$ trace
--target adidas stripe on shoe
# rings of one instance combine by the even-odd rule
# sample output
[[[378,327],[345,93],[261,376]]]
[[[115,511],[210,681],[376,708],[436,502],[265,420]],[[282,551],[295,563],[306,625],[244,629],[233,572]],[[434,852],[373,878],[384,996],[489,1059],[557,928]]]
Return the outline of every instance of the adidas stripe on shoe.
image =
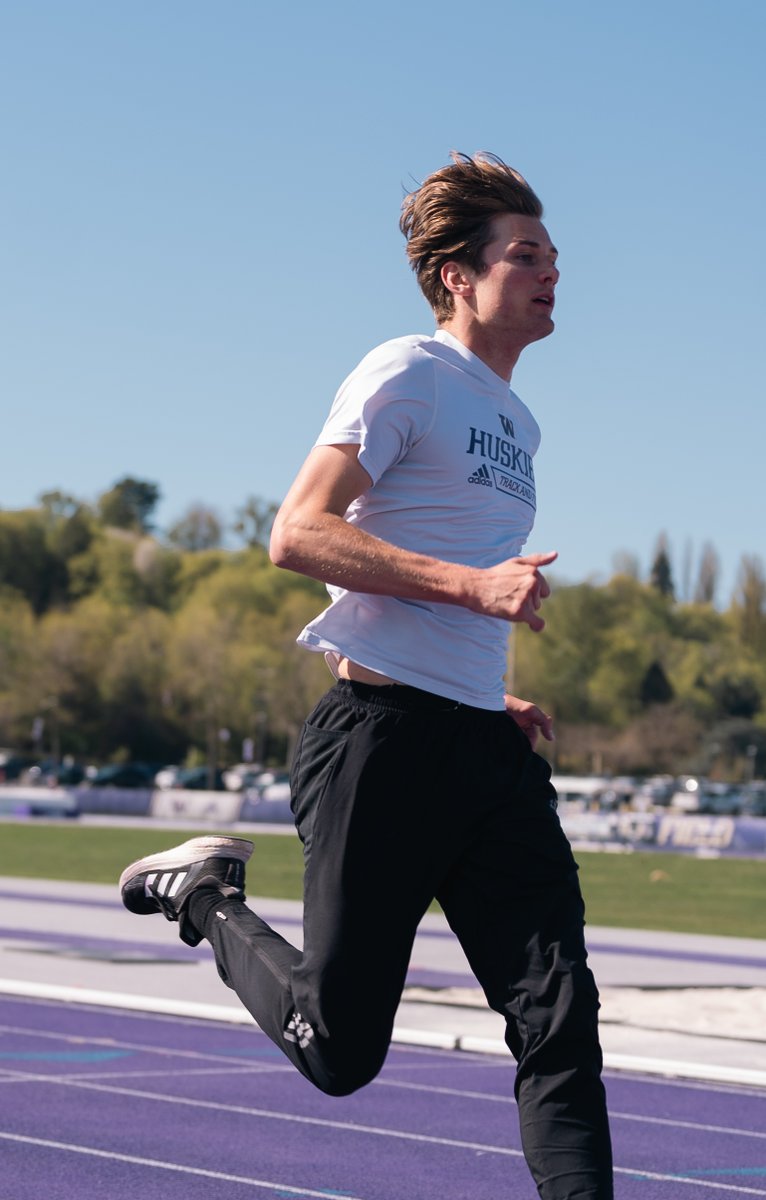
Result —
[[[187,910],[189,898],[194,891],[204,888],[216,890],[224,897],[245,899],[245,864],[252,854],[253,844],[245,839],[230,837],[207,836],[192,839],[173,848],[138,860],[124,870],[118,883],[123,904],[130,912],[142,915],[162,912],[169,921],[178,922],[181,940],[194,947],[202,940],[202,934],[190,921]]]

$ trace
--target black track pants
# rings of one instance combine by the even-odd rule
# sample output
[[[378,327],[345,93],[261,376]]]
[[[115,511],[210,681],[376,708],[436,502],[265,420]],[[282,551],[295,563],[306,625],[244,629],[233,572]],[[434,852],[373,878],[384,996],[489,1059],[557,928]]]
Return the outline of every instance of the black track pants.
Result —
[[[597,1028],[598,995],[585,959],[583,909],[575,863],[557,816],[549,769],[509,716],[468,707],[407,687],[374,687],[341,681],[319,703],[304,726],[292,769],[293,808],[305,855],[304,950],[299,952],[241,903],[201,892],[191,900],[191,917],[213,945],[220,974],[265,1031],[308,1079],[328,1094],[348,1094],[373,1079],[384,1062],[418,923],[434,896],[439,900],[493,1009],[506,1017],[506,1041],[517,1061],[516,1092],[525,1155],[543,1200],[608,1200],[612,1196],[610,1147]]]

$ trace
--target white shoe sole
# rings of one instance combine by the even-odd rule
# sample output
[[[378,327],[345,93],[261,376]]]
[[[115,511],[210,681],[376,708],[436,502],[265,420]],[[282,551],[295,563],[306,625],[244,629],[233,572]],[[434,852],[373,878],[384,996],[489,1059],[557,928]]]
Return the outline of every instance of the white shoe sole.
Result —
[[[191,839],[186,842],[162,852],[143,858],[129,865],[121,874],[118,886],[121,892],[137,875],[147,871],[172,871],[212,858],[228,858],[247,862],[253,851],[253,844],[245,839],[219,836],[205,836]]]

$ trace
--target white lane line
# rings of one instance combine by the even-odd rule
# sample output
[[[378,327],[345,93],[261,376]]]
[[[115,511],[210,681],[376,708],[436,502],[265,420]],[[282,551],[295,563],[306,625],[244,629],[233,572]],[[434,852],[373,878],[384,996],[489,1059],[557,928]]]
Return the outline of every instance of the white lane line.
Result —
[[[638,1169],[634,1170],[626,1168],[615,1168],[615,1174],[628,1175],[638,1179],[648,1179],[656,1181],[691,1185],[741,1194],[756,1196],[766,1196],[766,1190],[750,1188],[741,1185],[727,1184],[705,1180],[697,1177],[689,1177],[673,1174],[657,1173]]]
[[[766,1140],[766,1132],[687,1121],[674,1118],[663,1118],[616,1111],[609,1109],[609,1119],[620,1119],[640,1123],[650,1124],[668,1127],[676,1129],[686,1129],[698,1132],[707,1132],[760,1139]]]
[[[50,1031],[31,1026],[0,1025],[0,1033],[10,1033],[31,1038],[63,1042],[69,1045],[83,1048],[91,1046],[111,1050],[127,1050],[162,1057],[171,1057],[220,1063],[224,1065],[242,1065],[242,1056],[234,1052],[228,1054],[179,1049],[157,1045],[138,1043],[115,1038]],[[254,1065],[260,1060],[253,1058]]]
[[[673,1118],[664,1118],[615,1110],[610,1108],[609,1113],[610,1120],[615,1119],[656,1125],[699,1132],[708,1132],[766,1140],[766,1132],[689,1121]],[[387,1079],[377,1079],[374,1085],[410,1090],[511,1105],[516,1106],[515,1098],[511,1096],[471,1090]],[[116,1077],[122,1078],[117,1072]]]
[[[113,1080],[148,1079],[155,1078],[181,1080],[200,1077],[218,1077],[223,1076],[227,1079],[233,1076],[251,1076],[254,1082],[261,1080],[263,1076],[277,1074],[294,1074],[294,1068],[290,1065],[285,1067],[263,1068],[256,1065],[251,1067],[243,1066],[237,1067],[226,1063],[222,1067],[144,1070],[68,1072],[67,1079],[72,1082]],[[40,1074],[28,1076],[21,1073],[18,1069],[7,1068],[0,1072],[0,1083],[29,1082],[40,1082]],[[7,1079],[2,1078],[7,1073]]]
[[[290,1195],[316,1197],[320,1200],[360,1200],[346,1193],[339,1193],[326,1190],[316,1191],[306,1188],[300,1188],[278,1182],[262,1180],[110,1151],[0,1131],[0,1138],[8,1141],[65,1151],[141,1166],[165,1170],[280,1191]],[[658,1181],[701,1186],[709,1189],[754,1196],[766,1196],[765,1190],[672,1174],[653,1172],[639,1169],[615,1167],[615,1174]],[[500,1147],[470,1143],[359,1126],[351,1128],[359,1132],[372,1132],[389,1136],[401,1136],[410,1140],[447,1145],[516,1157],[523,1157],[520,1151]],[[338,1123],[299,1118],[300,1122],[336,1126]],[[278,1117],[282,1114],[265,1114]]]
[[[469,1099],[485,1100],[491,1102],[510,1104],[516,1106],[516,1102],[513,1096],[489,1093],[460,1088],[387,1079],[378,1077],[371,1086],[380,1086],[431,1093]]]
[[[0,994],[47,999],[72,1003],[122,1009],[131,1012],[209,1020],[258,1028],[252,1017],[245,1009],[229,1005],[215,1005],[99,990],[8,979],[0,981]],[[662,1076],[766,1088],[766,1071],[610,1053],[604,1053],[604,1070]],[[395,1026],[392,1041],[396,1044],[433,1049],[459,1050],[464,1052],[508,1058],[510,1052],[501,1040],[425,1030],[416,1030]]]
[[[392,1128],[314,1117],[247,1106],[235,1105],[138,1089],[91,1083],[80,1080],[71,1083],[68,1078],[39,1075],[36,1080],[46,1084],[117,1095],[178,1106],[285,1122],[293,1124],[319,1127],[355,1134],[362,1134],[475,1151],[490,1152],[513,1157],[524,1157],[520,1149],[423,1134]],[[23,1076],[30,1081],[36,1078],[30,1073]]]
[[[745,1086],[766,1087],[766,1071],[727,1066],[618,1054],[604,1053],[604,1071],[628,1072],[724,1083],[741,1084]]]
[[[11,1025],[0,1025],[0,1031],[64,1042],[71,1045],[97,1045],[117,1049],[126,1049],[162,1056],[172,1056],[213,1061],[229,1071],[235,1061],[237,1072],[258,1074],[287,1072],[291,1070],[289,1064],[261,1064],[256,1060],[243,1066],[240,1056],[212,1055],[197,1051],[183,1051],[107,1038],[85,1037]],[[706,1132],[714,1132],[766,1140],[766,1133],[713,1125],[622,1112],[610,1109],[610,1118]],[[378,1078],[376,1085],[484,1100],[515,1105],[515,1098],[490,1093]],[[128,1075],[149,1077],[153,1072],[130,1072],[89,1074],[85,1076],[67,1076],[72,1082],[114,1077],[124,1079]],[[39,1076],[6,1071],[5,1081],[0,1074],[0,1082],[38,1082]],[[216,1068],[210,1068],[211,1073],[216,1073]]]
[[[766,1132],[670,1118],[657,1117],[609,1109],[610,1120],[620,1120],[699,1132],[704,1132],[766,1140]],[[515,1107],[516,1101],[512,1096],[406,1081],[387,1080],[378,1078],[373,1086],[378,1086],[511,1105]],[[155,1077],[168,1078],[168,1071],[90,1072],[86,1074],[68,1074],[66,1082],[73,1084],[82,1082],[86,1084],[112,1079],[147,1078]],[[293,1069],[289,1066],[262,1067],[258,1064],[233,1067],[228,1063],[221,1065],[227,1075],[234,1074],[259,1076],[272,1073],[286,1073]],[[40,1082],[40,1074],[27,1074],[6,1069],[6,1079],[0,1078],[0,1083]],[[176,1078],[220,1074],[220,1068],[193,1068],[171,1072],[171,1077]]]
[[[293,1186],[276,1181],[262,1180],[159,1160],[109,1151],[62,1142],[26,1136],[0,1131],[0,1138],[7,1141],[90,1156],[129,1164],[208,1178],[231,1183],[238,1183],[297,1196],[315,1197],[319,1200],[361,1200],[346,1193],[327,1190],[319,1191],[307,1188]]]
[[[518,1158],[523,1158],[523,1151],[512,1148],[421,1134],[375,1126],[357,1124],[247,1107],[116,1087],[81,1082],[71,1083],[66,1079],[40,1075],[39,1082],[134,1097],[188,1107],[326,1128],[338,1131],[382,1137]],[[766,1196],[766,1191],[733,1184],[728,1184],[670,1173],[660,1173],[634,1168],[614,1166],[614,1174],[665,1182],[694,1185],[710,1189],[754,1196]],[[115,1157],[148,1165],[164,1166],[152,1160],[135,1159],[98,1150],[103,1157]],[[262,1181],[243,1180],[194,1169],[196,1173],[266,1186]],[[58,1145],[33,1139],[16,1138],[16,1135],[0,1132],[0,1136],[12,1140],[26,1140],[37,1144]],[[320,1196],[332,1200],[332,1194],[293,1189],[287,1190],[301,1194]],[[193,1169],[170,1165],[168,1169],[189,1170]],[[79,1149],[62,1144],[61,1148]],[[356,1200],[344,1196],[341,1200]]]

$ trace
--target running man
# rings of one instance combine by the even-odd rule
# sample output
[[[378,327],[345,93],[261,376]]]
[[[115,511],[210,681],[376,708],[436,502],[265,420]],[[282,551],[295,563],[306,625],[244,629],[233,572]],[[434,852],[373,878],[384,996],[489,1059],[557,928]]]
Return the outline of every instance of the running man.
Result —
[[[534,417],[508,385],[522,349],[552,332],[558,255],[542,222],[542,204],[523,178],[493,155],[455,155],[405,199],[401,219],[410,262],[436,318],[436,333],[398,338],[374,349],[342,384],[322,431],[277,515],[270,549],[275,564],[325,581],[331,604],[301,632],[299,642],[324,654],[337,681],[306,720],[291,768],[292,804],[305,858],[303,951],[290,945],[245,905],[244,875],[252,843],[231,837],[197,839],[129,866],[119,880],[124,904],[134,913],[164,912],[191,946],[208,938],[223,980],[303,1075],[328,1095],[345,1095],[373,1080],[384,1062],[419,920],[436,897],[492,1007],[506,1019],[506,1041],[517,1062],[515,1085],[524,1153],[542,1200],[608,1200],[612,1195],[611,1155],[597,1026],[598,994],[586,960],[578,870],[558,819],[549,766],[533,751],[538,734],[551,738],[551,719],[535,705],[504,694],[510,622],[542,631],[541,604],[550,593],[543,572],[556,553],[520,555],[533,523],[536,501],[533,461],[541,437]]]

